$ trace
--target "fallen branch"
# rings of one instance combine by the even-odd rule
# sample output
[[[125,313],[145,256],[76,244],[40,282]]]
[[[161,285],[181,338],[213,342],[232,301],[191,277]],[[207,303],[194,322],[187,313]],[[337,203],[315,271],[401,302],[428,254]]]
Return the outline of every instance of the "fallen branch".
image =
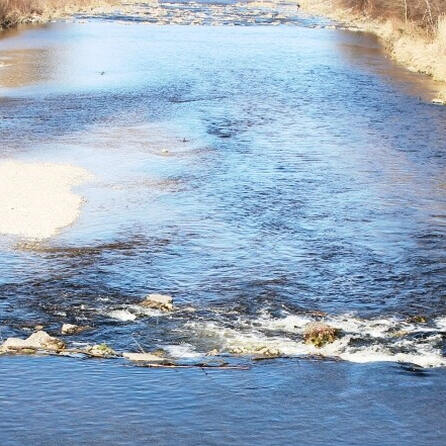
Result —
[[[235,366],[227,365],[220,365],[198,364],[183,365],[177,364],[165,364],[151,363],[147,363],[143,365],[138,365],[138,367],[157,368],[198,368],[202,369],[235,370],[248,370],[251,368],[248,366],[242,366],[233,365]]]

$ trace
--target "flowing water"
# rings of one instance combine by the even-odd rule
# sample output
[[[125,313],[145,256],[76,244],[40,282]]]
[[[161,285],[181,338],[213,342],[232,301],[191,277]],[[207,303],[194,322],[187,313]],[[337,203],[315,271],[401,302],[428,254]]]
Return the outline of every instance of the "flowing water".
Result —
[[[75,323],[91,329],[64,339],[72,347],[105,342],[117,351],[164,349],[175,360],[186,363],[202,361],[208,351],[217,351],[227,362],[251,366],[248,371],[155,370],[130,366],[126,361],[87,361],[71,358],[0,357],[0,444],[177,444],[223,444],[416,444],[445,444],[444,412],[446,351],[446,108],[430,104],[437,85],[388,61],[374,38],[326,26],[324,21],[300,14],[294,5],[265,6],[202,2],[128,6],[118,11],[6,33],[0,43],[0,159],[71,164],[87,169],[95,178],[75,190],[85,198],[79,219],[52,238],[39,241],[0,235],[0,336],[27,337],[37,324],[58,335],[62,323]],[[320,319],[341,330],[338,341],[318,350],[303,341],[306,324]],[[171,293],[176,308],[169,314],[137,305],[152,292]],[[253,363],[251,356],[270,348],[287,358]]]

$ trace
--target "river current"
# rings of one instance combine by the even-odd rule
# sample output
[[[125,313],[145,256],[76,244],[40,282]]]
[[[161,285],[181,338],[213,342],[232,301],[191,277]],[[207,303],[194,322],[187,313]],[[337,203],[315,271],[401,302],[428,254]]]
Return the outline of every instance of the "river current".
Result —
[[[0,357],[0,445],[46,444],[166,444],[197,444],[193,432],[208,422],[200,444],[289,444],[293,436],[299,444],[445,444],[446,430],[438,420],[444,419],[446,304],[446,108],[431,104],[437,85],[388,61],[375,38],[334,27],[322,20],[299,13],[293,4],[240,6],[230,3],[166,3],[134,6],[99,16],[82,15],[72,20],[6,33],[0,41],[0,160],[69,163],[87,169],[95,178],[75,190],[85,198],[78,220],[52,238],[39,241],[0,235],[0,337],[27,337],[38,324],[57,336],[63,323],[74,323],[92,328],[64,340],[74,347],[105,342],[117,351],[162,349],[178,362],[201,361],[209,351],[219,352],[227,361],[252,367],[247,371],[217,372],[154,370],[131,367],[125,362],[56,358]],[[321,320],[341,330],[339,340],[320,350],[302,340],[306,324]],[[172,294],[175,308],[170,314],[138,306],[147,293]],[[253,362],[251,357],[266,347],[280,352],[281,359]],[[20,419],[29,416],[29,404],[42,413],[17,436]],[[65,430],[71,408],[77,413],[79,425]],[[263,419],[271,419],[270,431],[258,435]],[[244,412],[264,408],[249,420],[244,420]],[[154,422],[152,430],[144,424],[145,416]],[[59,421],[53,438],[51,420]]]

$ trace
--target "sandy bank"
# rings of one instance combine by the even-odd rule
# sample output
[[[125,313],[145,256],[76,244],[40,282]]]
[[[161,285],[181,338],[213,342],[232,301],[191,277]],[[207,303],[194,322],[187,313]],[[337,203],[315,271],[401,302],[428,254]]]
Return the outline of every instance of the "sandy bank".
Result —
[[[0,207],[1,211],[0,226],[0,233],[27,237],[37,239],[43,239],[53,236],[58,230],[71,224],[78,217],[82,201],[82,197],[72,192],[72,187],[90,179],[91,175],[84,169],[68,165],[63,165],[48,163],[28,163],[13,161],[2,161],[0,165]]]
[[[379,38],[387,53],[396,61],[412,71],[425,74],[444,84],[439,86],[439,96],[435,102],[441,102],[446,104],[446,18],[439,19],[435,35],[429,35],[421,28],[410,21],[405,23],[396,19],[373,18],[363,13],[342,7],[338,0],[299,0],[302,10],[311,14],[324,16],[343,23],[354,30],[373,33]]]

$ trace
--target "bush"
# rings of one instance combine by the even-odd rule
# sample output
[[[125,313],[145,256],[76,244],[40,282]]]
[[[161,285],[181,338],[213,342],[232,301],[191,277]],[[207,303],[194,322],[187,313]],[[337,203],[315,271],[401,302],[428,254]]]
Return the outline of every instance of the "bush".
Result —
[[[368,15],[374,18],[397,19],[406,22],[411,22],[433,33],[436,32],[439,20],[446,12],[446,0],[340,0],[342,6],[350,8],[354,10]]]

